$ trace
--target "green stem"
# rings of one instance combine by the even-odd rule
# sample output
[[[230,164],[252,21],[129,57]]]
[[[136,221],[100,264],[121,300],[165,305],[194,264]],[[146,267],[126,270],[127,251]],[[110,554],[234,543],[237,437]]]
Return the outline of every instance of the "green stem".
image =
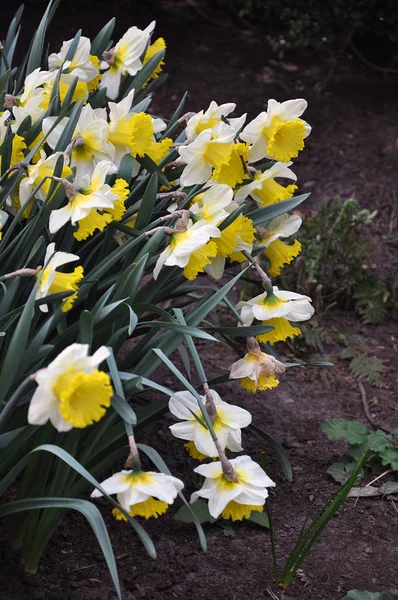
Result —
[[[275,537],[273,523],[272,513],[270,503],[268,498],[266,501],[266,507],[269,524],[270,535],[272,555],[274,575],[274,580],[277,585],[279,581],[279,574],[277,561],[276,550]]]

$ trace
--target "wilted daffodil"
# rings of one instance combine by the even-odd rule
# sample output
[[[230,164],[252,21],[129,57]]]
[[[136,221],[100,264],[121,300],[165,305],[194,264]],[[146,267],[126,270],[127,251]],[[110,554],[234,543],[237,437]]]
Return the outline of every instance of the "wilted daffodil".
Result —
[[[82,266],[76,267],[73,272],[67,273],[61,272],[57,270],[61,266],[80,260],[79,256],[61,251],[55,253],[55,244],[51,243],[47,248],[44,263],[45,267],[42,273],[39,274],[40,280],[39,287],[36,295],[36,299],[40,299],[52,294],[69,291],[73,293],[63,299],[62,310],[64,312],[70,310],[77,295],[78,284],[83,278],[84,274]],[[48,312],[48,304],[41,304],[39,307],[42,312]]]
[[[261,467],[248,456],[243,455],[229,461],[236,474],[236,481],[232,481],[225,476],[221,461],[200,465],[193,470],[206,478],[202,488],[191,495],[191,503],[197,501],[200,497],[208,500],[208,508],[212,517],[217,518],[221,515],[224,519],[241,520],[249,517],[253,511],[262,512],[265,501],[268,496],[267,488],[276,486],[274,482],[268,477]]]
[[[275,178],[284,178],[296,181],[297,177],[289,167],[293,164],[292,162],[286,163],[279,162],[274,164],[268,169],[263,172],[259,171],[255,173],[253,181],[239,189],[235,196],[236,202],[241,203],[250,195],[257,203],[260,208],[277,202],[291,198],[298,186],[292,184],[286,186],[286,187],[275,181]]]
[[[157,518],[166,511],[169,505],[173,504],[174,500],[179,492],[183,489],[184,485],[182,481],[172,476],[161,473],[146,471],[123,470],[100,483],[108,495],[117,494],[117,500],[124,510],[132,517],[138,516],[142,516],[147,519],[151,517]],[[119,509],[115,508],[112,512],[117,520],[128,520]],[[94,499],[103,495],[99,490],[95,489],[90,496]]]
[[[169,411],[183,422],[169,426],[171,432],[175,437],[188,441],[185,446],[191,456],[199,460],[209,457],[218,457],[218,451],[213,441],[208,428],[204,425],[203,416],[197,401],[189,391],[182,391],[174,394],[169,401]],[[251,422],[251,415],[247,410],[223,401],[215,390],[210,390],[216,413],[213,417],[212,424],[222,449],[227,448],[234,452],[242,451],[241,440],[241,429],[248,426]],[[204,405],[207,397],[201,396]]]
[[[271,98],[268,102],[267,111],[261,113],[245,127],[240,135],[241,139],[252,144],[250,155],[250,162],[256,162],[265,157],[285,162],[297,157],[299,152],[304,148],[304,139],[309,135],[311,128],[307,122],[299,118],[307,107],[307,102],[303,99],[289,100],[281,103]]]
[[[64,181],[68,201],[67,205],[59,209],[52,211],[50,215],[49,226],[50,233],[55,233],[69,221],[74,225],[78,224],[78,229],[73,236],[80,241],[85,239],[97,229],[101,230],[114,219],[113,213],[117,207],[119,220],[124,212],[124,201],[128,193],[128,185],[124,180],[118,179],[112,189],[105,181],[107,174],[114,171],[114,165],[109,161],[101,161],[95,168],[91,178],[87,175],[82,176],[76,186]],[[122,206],[116,205],[122,202]]]
[[[102,371],[98,371],[98,367],[109,355],[109,351],[103,346],[96,351],[92,357],[88,355],[89,345],[76,343],[69,346],[64,350],[45,368],[39,370],[33,377],[38,385],[31,399],[28,412],[28,423],[35,425],[44,425],[49,419],[58,432],[65,432],[74,428],[84,428],[101,419],[109,406],[113,392],[109,375]]]
[[[219,105],[213,100],[206,111],[201,110],[201,111],[191,116],[187,122],[186,130],[185,130],[187,139],[191,140],[198,136],[203,130],[208,129],[212,130],[225,119],[234,130],[236,134],[244,124],[246,118],[246,114],[238,118],[230,118],[226,119],[228,115],[236,109],[236,103],[227,103]]]
[[[290,263],[301,251],[301,243],[296,239],[292,245],[282,242],[280,238],[288,238],[297,232],[301,225],[302,221],[301,217],[297,215],[291,215],[285,214],[276,218],[269,223],[266,230],[259,229],[258,246],[265,246],[264,253],[272,264],[268,271],[271,276],[275,276],[279,275],[283,266]]]
[[[135,26],[131,27],[122,37],[112,49],[103,53],[101,65],[101,69],[107,69],[102,77],[100,88],[107,88],[107,96],[112,100],[116,98],[119,92],[122,76],[129,75],[135,75],[143,66],[141,58],[148,44],[152,32],[155,26],[154,20],[145,30],[141,30]]]
[[[314,313],[314,309],[311,303],[312,301],[310,297],[293,292],[280,290],[274,285],[272,294],[265,292],[248,301],[239,302],[236,306],[237,310],[241,310],[241,316],[245,325],[251,325],[254,319],[262,321],[264,325],[272,325],[275,329],[258,337],[259,341],[273,343],[277,341],[282,341],[301,333],[300,328],[295,328],[290,325],[289,321],[296,322],[305,321],[311,318]]]
[[[245,389],[254,393],[259,390],[271,389],[277,386],[279,382],[276,375],[283,373],[285,369],[284,365],[273,357],[261,351],[260,347],[254,338],[248,338],[247,343],[247,354],[241,359],[232,364],[229,368],[230,372],[230,379],[240,379],[241,386]]]

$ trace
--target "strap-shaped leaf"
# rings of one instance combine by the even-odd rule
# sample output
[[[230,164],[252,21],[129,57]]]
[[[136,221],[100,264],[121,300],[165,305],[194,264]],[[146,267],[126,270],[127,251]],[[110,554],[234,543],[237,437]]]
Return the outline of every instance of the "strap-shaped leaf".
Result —
[[[259,225],[265,222],[273,219],[292,210],[298,206],[309,197],[310,193],[306,193],[295,197],[291,199],[278,202],[265,207],[256,209],[246,214],[249,218],[253,220],[254,225]]]

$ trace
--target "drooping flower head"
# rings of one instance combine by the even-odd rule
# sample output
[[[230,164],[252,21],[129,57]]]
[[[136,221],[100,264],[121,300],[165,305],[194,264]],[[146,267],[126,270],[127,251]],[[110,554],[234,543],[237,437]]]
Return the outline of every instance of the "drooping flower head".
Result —
[[[55,243],[50,243],[47,248],[44,263],[45,266],[43,271],[40,275],[40,281],[38,290],[36,295],[36,299],[44,298],[49,295],[69,291],[73,293],[63,299],[62,310],[64,312],[70,310],[77,296],[78,284],[83,278],[84,274],[82,265],[77,267],[72,272],[66,273],[56,270],[62,266],[75,261],[80,260],[79,256],[69,253],[59,251],[55,252]],[[48,312],[48,304],[41,304],[39,307],[42,312]]]
[[[284,214],[271,221],[267,226],[267,230],[262,232],[258,239],[257,245],[265,247],[264,252],[272,265],[268,271],[271,276],[275,276],[279,275],[283,266],[290,263],[301,251],[301,243],[296,239],[292,245],[288,245],[279,238],[288,238],[297,232],[301,225],[302,221],[301,217],[297,215],[292,215]]]
[[[208,129],[212,130],[226,119],[228,125],[233,128],[235,134],[240,130],[244,123],[246,118],[246,114],[238,118],[229,118],[228,115],[236,109],[236,103],[227,103],[219,105],[213,100],[206,111],[201,110],[201,111],[193,115],[187,122],[187,126],[185,131],[187,139],[191,140],[198,136],[203,130]]]
[[[169,401],[169,411],[183,422],[169,426],[171,432],[175,437],[188,441],[185,446],[192,457],[202,460],[207,457],[217,457],[218,453],[209,431],[204,425],[202,414],[197,401],[189,391],[182,391],[174,394]],[[238,452],[242,450],[241,441],[241,429],[251,424],[251,414],[243,408],[224,402],[215,390],[210,391],[216,410],[216,414],[212,424],[222,449],[228,448],[231,452]],[[203,395],[202,400],[205,405],[207,399]]]
[[[99,75],[99,71],[95,66],[90,53],[91,43],[89,38],[81,36],[74,54],[72,60],[65,60],[73,40],[64,41],[59,53],[54,53],[50,54],[48,59],[49,69],[51,71],[57,70],[63,66],[63,72],[67,73],[86,83],[90,82]]]
[[[304,148],[304,139],[309,135],[311,128],[307,122],[299,118],[307,107],[307,102],[303,99],[289,100],[281,103],[271,98],[268,102],[267,111],[261,113],[245,127],[240,136],[242,140],[252,144],[250,156],[251,162],[256,162],[265,157],[277,160],[285,163],[298,156],[299,152]]]
[[[108,494],[117,494],[117,500],[122,507],[131,517],[142,516],[147,519],[151,517],[157,518],[167,510],[168,506],[172,504],[178,493],[182,490],[184,486],[183,482],[173,476],[155,472],[147,471],[130,471],[124,470],[113,475],[100,484]],[[114,508],[112,512],[117,520],[127,520],[123,513],[118,509]],[[95,498],[104,495],[96,489],[92,492],[91,497]]]
[[[128,29],[128,30],[111,50],[104,52],[101,65],[101,69],[107,69],[102,77],[100,88],[107,88],[107,97],[113,100],[118,96],[122,76],[129,75],[135,75],[143,66],[141,58],[149,42],[150,36],[155,26],[155,20],[145,30],[141,30],[135,26]]]
[[[259,390],[260,391],[271,389],[279,385],[279,379],[275,376],[282,373],[286,370],[283,364],[272,356],[262,352],[259,345],[254,338],[248,338],[247,343],[248,351],[245,356],[234,363],[229,367],[230,373],[230,379],[240,379],[241,386],[245,389],[254,393]]]
[[[263,172],[259,171],[255,173],[253,181],[242,187],[238,190],[235,196],[235,200],[239,203],[243,202],[249,195],[256,201],[259,207],[263,207],[281,201],[291,198],[298,186],[292,184],[285,186],[274,180],[277,178],[284,178],[296,181],[297,177],[289,167],[294,163],[281,163],[279,162],[274,164],[268,169]]]
[[[31,399],[28,412],[28,423],[36,425],[44,425],[49,419],[58,432],[65,432],[74,428],[84,428],[101,419],[109,406],[113,392],[109,375],[102,371],[98,371],[98,367],[109,355],[109,351],[103,346],[96,351],[92,357],[88,355],[89,345],[76,343],[69,346],[64,350],[45,368],[39,370],[33,377],[38,385]]]
[[[314,309],[311,303],[312,301],[310,297],[293,292],[280,290],[274,285],[272,294],[265,292],[248,301],[242,301],[237,304],[237,309],[241,311],[241,316],[245,325],[251,325],[254,319],[258,319],[265,325],[272,325],[275,329],[258,337],[259,341],[264,342],[268,342],[284,341],[288,337],[292,337],[301,333],[300,328],[295,328],[290,325],[289,321],[296,322],[304,321],[310,319],[314,313]]]
[[[268,496],[267,488],[276,486],[274,482],[268,477],[261,467],[248,456],[243,455],[229,461],[234,469],[237,476],[237,481],[231,481],[224,475],[221,462],[200,465],[193,470],[206,478],[202,488],[191,495],[191,504],[201,497],[208,500],[208,508],[212,517],[217,518],[221,515],[224,519],[241,520],[249,517],[253,511],[262,512],[265,501]]]

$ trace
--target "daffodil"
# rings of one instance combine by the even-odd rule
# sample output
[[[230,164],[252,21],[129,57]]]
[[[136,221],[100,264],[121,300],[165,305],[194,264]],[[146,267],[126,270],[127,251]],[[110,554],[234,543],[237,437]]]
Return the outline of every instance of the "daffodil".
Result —
[[[246,114],[238,118],[226,118],[230,113],[234,111],[236,107],[236,103],[227,103],[219,105],[213,100],[206,111],[201,110],[201,111],[195,114],[187,121],[186,132],[186,136],[188,140],[191,140],[198,136],[201,132],[207,129],[213,130],[219,124],[226,121],[229,126],[234,130],[235,134],[243,127],[246,118]]]
[[[253,511],[262,512],[265,501],[268,496],[268,488],[276,485],[258,464],[253,461],[249,456],[243,455],[229,461],[236,473],[237,481],[231,481],[224,475],[221,462],[215,462],[198,466],[193,471],[205,477],[205,482],[200,490],[193,493],[191,497],[191,503],[196,502],[200,497],[208,500],[208,508],[212,517],[217,518],[221,515],[225,519],[240,520],[249,518]]]
[[[161,473],[149,471],[142,471],[124,470],[113,475],[100,484],[108,495],[116,494],[118,502],[125,511],[132,517],[138,516],[142,516],[147,519],[151,517],[158,518],[159,515],[164,513],[174,501],[178,493],[183,489],[184,485],[182,481],[172,476]],[[117,520],[127,520],[123,513],[118,509],[113,509],[112,513]],[[103,495],[99,490],[95,489],[90,496],[94,499]]]
[[[301,225],[302,219],[297,215],[290,215],[284,214],[271,221],[267,226],[267,232],[260,236],[258,240],[258,246],[265,247],[264,252],[272,265],[268,272],[271,276],[275,276],[279,275],[283,266],[290,263],[301,251],[301,243],[297,240],[291,245],[282,242],[280,238],[288,238],[297,232]]]
[[[70,185],[67,194],[68,202],[66,206],[51,212],[49,222],[50,233],[55,233],[69,221],[73,226],[78,224],[79,228],[74,235],[79,240],[85,239],[97,229],[102,230],[107,224],[113,220],[112,212],[115,208],[115,203],[121,200],[120,194],[122,190],[112,188],[104,182],[109,172],[114,172],[114,165],[109,161],[101,161],[95,168],[91,178],[86,174],[74,185]],[[127,191],[127,183],[124,181],[123,194],[125,199]],[[102,211],[101,215],[98,210]]]
[[[276,376],[284,372],[285,368],[283,364],[272,356],[262,352],[257,342],[248,338],[248,351],[245,356],[234,363],[229,367],[230,373],[230,379],[240,379],[241,386],[245,389],[254,393],[259,390],[261,391],[274,388],[280,383]]]
[[[130,28],[110,51],[104,52],[101,65],[101,69],[107,69],[102,77],[100,88],[107,87],[107,96],[112,100],[116,98],[119,92],[122,76],[131,75],[135,75],[143,66],[141,59],[149,42],[150,36],[155,26],[154,20],[145,30],[141,30],[135,26]]]
[[[94,109],[89,105],[85,105],[82,110],[73,134],[70,146],[71,152],[70,167],[76,167],[76,178],[79,179],[84,175],[91,175],[96,165],[103,160],[109,160],[113,161],[114,153],[114,148],[108,141],[108,128],[107,117],[105,109]],[[63,118],[49,134],[51,127],[52,128],[57,117],[46,117],[43,121],[43,130],[44,134],[48,134],[47,143],[51,149],[55,148],[69,120],[67,117]]]
[[[109,375],[102,371],[98,370],[99,365],[109,356],[109,350],[103,346],[96,351],[92,357],[88,355],[89,345],[76,343],[69,346],[64,350],[45,368],[41,369],[33,376],[38,386],[31,399],[28,412],[28,422],[33,425],[43,425],[49,420],[59,432],[65,432],[74,428],[84,428],[101,419],[109,406],[113,392]]]
[[[11,150],[10,165],[11,167],[16,164],[24,160],[24,151],[26,148],[26,144],[23,138],[14,132],[13,136]],[[9,134],[8,131],[8,127],[11,116],[11,113],[7,110],[0,114],[0,146],[4,143]],[[2,156],[0,156],[0,167],[2,160]]]
[[[13,131],[16,131],[27,116],[30,116],[33,124],[45,114],[46,108],[45,103],[48,93],[44,86],[50,82],[54,78],[54,73],[47,71],[42,71],[39,67],[30,73],[25,79],[22,94],[15,99],[15,105],[13,108],[13,113],[15,121],[13,125]]]
[[[252,144],[250,155],[250,162],[256,162],[265,157],[277,160],[285,163],[298,156],[299,152],[304,148],[304,140],[310,133],[311,127],[307,122],[299,118],[307,107],[307,102],[303,99],[289,100],[281,103],[271,98],[268,102],[267,111],[261,113],[243,129],[240,135],[241,139]]]
[[[197,220],[204,220],[209,224],[217,226],[230,214],[227,208],[233,206],[233,190],[228,185],[217,184],[208,188],[202,193],[195,196],[193,203],[190,207],[190,212],[194,215]]]
[[[209,129],[205,129],[195,138],[193,142],[179,148],[181,162],[186,164],[180,179],[182,187],[205,183],[212,177],[213,169],[219,169],[221,166],[229,163],[231,156],[235,134],[234,130],[224,123],[220,123],[213,130]]]
[[[62,104],[71,87],[71,86],[75,79],[75,76],[71,74],[62,74],[57,81],[57,95]],[[57,73],[53,71],[51,80],[44,84],[43,88],[45,95],[40,106],[43,109],[47,111],[50,105],[51,96],[52,96],[57,78]],[[71,98],[71,102],[79,100],[83,100],[84,105],[89,97],[89,90],[88,85],[85,81],[78,80]]]
[[[154,55],[161,51],[166,49],[166,43],[164,38],[157,38],[153,43],[149,45],[145,53],[143,61],[144,67]],[[143,87],[147,85],[148,81],[152,79],[157,79],[160,75],[164,65],[164,60],[162,59],[147,81]]]
[[[137,113],[131,111],[131,107],[134,94],[133,89],[125,98],[118,103],[113,102],[109,102],[109,126],[108,139],[114,149],[114,161],[117,166],[125,154],[130,154],[135,157],[147,155],[151,157],[155,162],[159,162],[167,154],[169,149],[173,142],[168,137],[160,142],[156,141],[155,134],[159,133],[165,129],[166,125],[162,119],[152,117],[148,114],[143,112]]]
[[[267,325],[271,325],[275,328],[271,331],[258,337],[259,341],[265,342],[269,341],[273,343],[277,341],[284,341],[288,337],[292,337],[301,333],[300,329],[291,326],[289,321],[296,322],[304,321],[310,319],[314,313],[314,309],[311,303],[312,301],[310,297],[293,292],[280,290],[274,285],[272,294],[265,292],[248,301],[239,302],[236,306],[237,310],[241,310],[241,316],[245,325],[251,325],[254,319],[258,319]]]
[[[248,166],[249,146],[250,145],[238,142],[233,144],[231,148],[231,153],[228,162],[220,164],[214,171],[211,179],[218,182],[220,184],[227,184],[233,188],[237,185],[243,182],[245,178],[248,178]]]
[[[200,460],[207,457],[218,457],[218,452],[207,427],[203,423],[203,417],[197,401],[189,391],[182,391],[174,394],[169,401],[169,409],[172,414],[183,421],[170,426],[169,429],[174,436],[180,439],[187,440],[189,444],[185,445],[191,456]],[[210,390],[216,412],[212,425],[222,449],[228,448],[231,452],[238,452],[242,451],[241,440],[241,429],[248,426],[251,422],[251,414],[245,409],[224,402],[215,390]],[[201,396],[204,405],[207,397]]]
[[[56,70],[62,67],[63,71],[73,76],[86,83],[90,82],[99,75],[99,71],[94,65],[90,57],[90,53],[91,43],[89,38],[81,36],[74,54],[72,60],[65,60],[73,40],[64,41],[59,53],[53,53],[49,55],[48,60],[49,70],[52,71]]]
[[[36,164],[28,167],[27,172],[27,177],[22,178],[19,188],[19,196],[21,205],[24,205],[39,184],[45,179],[45,180],[34,196],[42,201],[46,200],[52,181],[50,177],[54,174],[54,170],[59,157],[63,155],[65,161],[69,159],[63,152],[56,152],[47,157],[43,149],[40,152],[40,159]],[[68,165],[64,165],[62,169],[61,177],[65,178],[72,174],[72,171]]]
[[[219,229],[203,220],[197,221],[195,224],[190,220],[185,231],[177,231],[170,236],[170,243],[160,255],[153,272],[154,279],[157,279],[160,271],[164,265],[169,266],[178,266],[184,269],[185,276],[189,279],[194,279],[198,272],[203,271],[206,265],[210,262],[209,257],[217,255],[217,250],[214,243],[209,247],[208,243],[211,238],[219,237],[220,233]],[[206,245],[206,252],[201,251]]]
[[[50,243],[47,248],[44,263],[45,267],[42,273],[40,273],[40,281],[36,299],[40,299],[52,294],[69,291],[73,292],[63,300],[62,311],[65,312],[71,308],[77,295],[78,283],[82,280],[84,275],[82,266],[76,267],[72,273],[65,273],[57,271],[58,268],[66,264],[80,260],[79,256],[61,251],[55,252],[55,243]],[[43,312],[48,312],[48,305],[42,303],[39,308]]]
[[[275,178],[284,178],[296,181],[297,177],[289,167],[294,163],[275,163],[268,169],[263,172],[259,171],[254,175],[253,181],[239,189],[235,196],[235,200],[239,203],[243,202],[249,195],[256,201],[259,207],[263,207],[292,197],[298,186],[291,184],[285,187],[279,183],[275,181]]]

